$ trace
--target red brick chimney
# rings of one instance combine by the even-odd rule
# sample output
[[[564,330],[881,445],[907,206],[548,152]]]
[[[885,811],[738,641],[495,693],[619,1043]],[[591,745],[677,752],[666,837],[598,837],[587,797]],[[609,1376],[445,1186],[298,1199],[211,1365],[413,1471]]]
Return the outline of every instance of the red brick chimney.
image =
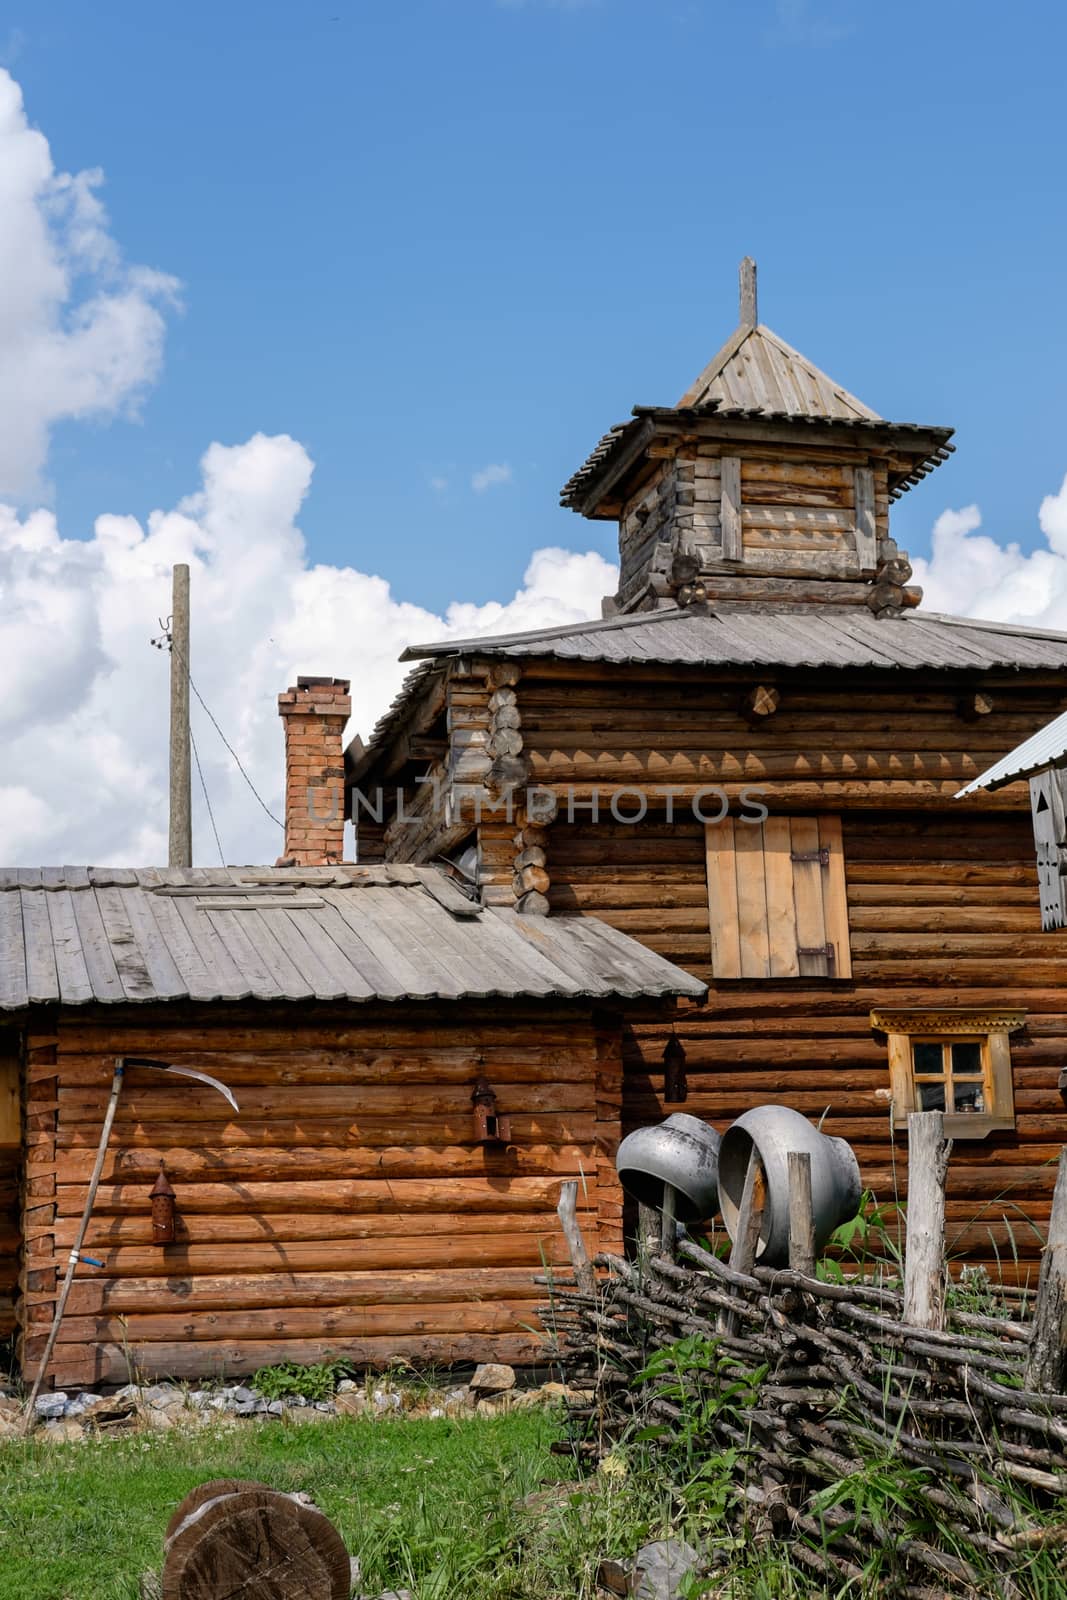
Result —
[[[280,695],[278,704],[285,731],[286,778],[284,859],[305,866],[339,863],[343,860],[344,806],[344,767],[342,737],[351,709],[349,680],[300,676],[295,687]]]

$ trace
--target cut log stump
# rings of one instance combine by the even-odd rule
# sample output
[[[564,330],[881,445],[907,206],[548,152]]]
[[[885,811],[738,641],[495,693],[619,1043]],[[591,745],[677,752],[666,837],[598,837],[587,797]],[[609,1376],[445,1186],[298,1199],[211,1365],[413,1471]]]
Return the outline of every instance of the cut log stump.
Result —
[[[161,1588],[162,1600],[349,1600],[351,1573],[349,1557],[340,1535],[329,1520],[312,1505],[262,1486],[224,1480],[198,1487],[177,1510],[168,1533]]]

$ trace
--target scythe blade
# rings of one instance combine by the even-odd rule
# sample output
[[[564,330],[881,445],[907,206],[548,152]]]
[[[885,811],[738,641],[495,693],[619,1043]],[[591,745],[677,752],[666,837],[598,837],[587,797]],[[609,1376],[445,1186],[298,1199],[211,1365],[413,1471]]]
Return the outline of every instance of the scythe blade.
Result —
[[[126,1057],[125,1064],[129,1067],[142,1067],[195,1079],[215,1089],[228,1101],[235,1111],[239,1113],[239,1106],[231,1090],[219,1080],[208,1074],[201,1071],[148,1058]]]

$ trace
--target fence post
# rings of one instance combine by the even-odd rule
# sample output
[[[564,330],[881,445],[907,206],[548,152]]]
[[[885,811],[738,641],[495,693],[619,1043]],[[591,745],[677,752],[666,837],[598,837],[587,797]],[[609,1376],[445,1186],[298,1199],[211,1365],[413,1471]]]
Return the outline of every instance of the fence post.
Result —
[[[1067,1148],[1061,1152],[1045,1250],[1042,1257],[1026,1378],[1028,1388],[1045,1392],[1061,1392],[1067,1384]]]
[[[588,1294],[594,1293],[596,1281],[594,1270],[589,1260],[578,1221],[576,1205],[578,1188],[577,1180],[567,1180],[562,1183],[557,1212],[565,1238],[579,1291]]]
[[[808,1152],[788,1151],[789,1202],[789,1264],[791,1269],[807,1277],[815,1277],[815,1234],[811,1182],[811,1158]]]
[[[908,1119],[909,1150],[903,1321],[917,1327],[940,1330],[944,1327],[945,1305],[944,1217],[945,1207],[945,1181],[952,1142],[944,1137],[944,1115],[940,1111],[910,1112]]]

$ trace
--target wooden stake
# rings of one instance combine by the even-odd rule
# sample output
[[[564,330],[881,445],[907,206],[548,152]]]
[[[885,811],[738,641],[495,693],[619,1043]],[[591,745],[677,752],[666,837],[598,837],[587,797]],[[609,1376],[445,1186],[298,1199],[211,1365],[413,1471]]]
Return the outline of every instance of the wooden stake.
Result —
[[[742,326],[755,327],[758,321],[757,308],[757,270],[755,261],[747,256],[741,261],[739,273],[740,307],[739,321]]]
[[[676,1252],[676,1225],[677,1191],[673,1185],[664,1182],[663,1202],[660,1214],[660,1253],[673,1260]]]
[[[190,636],[190,570],[188,564],[176,564],[173,568],[171,635],[170,728],[170,794],[168,863],[170,867],[192,867],[189,688]]]
[[[1063,1392],[1067,1385],[1067,1148],[1061,1152],[1051,1212],[1047,1242],[1042,1258],[1026,1379],[1027,1388],[1044,1392]]]
[[[944,1137],[944,1117],[941,1111],[911,1112],[908,1118],[909,1155],[903,1321],[917,1327],[940,1330],[944,1328],[945,1306],[944,1216],[945,1210],[945,1181],[952,1143]]]
[[[568,1180],[562,1183],[557,1211],[568,1249],[578,1288],[584,1293],[592,1294],[595,1289],[595,1273],[588,1257],[580,1227],[577,1220],[576,1206],[578,1187],[577,1180]]]
[[[766,1194],[764,1171],[754,1142],[751,1147],[737,1218],[736,1229],[729,1261],[732,1270],[746,1274],[750,1273],[756,1258]],[[733,1312],[722,1310],[718,1319],[718,1332],[728,1335],[737,1331],[737,1318]]]
[[[789,1262],[791,1269],[808,1277],[815,1277],[815,1235],[811,1183],[811,1161],[808,1152],[789,1151],[788,1158],[789,1198]]]

